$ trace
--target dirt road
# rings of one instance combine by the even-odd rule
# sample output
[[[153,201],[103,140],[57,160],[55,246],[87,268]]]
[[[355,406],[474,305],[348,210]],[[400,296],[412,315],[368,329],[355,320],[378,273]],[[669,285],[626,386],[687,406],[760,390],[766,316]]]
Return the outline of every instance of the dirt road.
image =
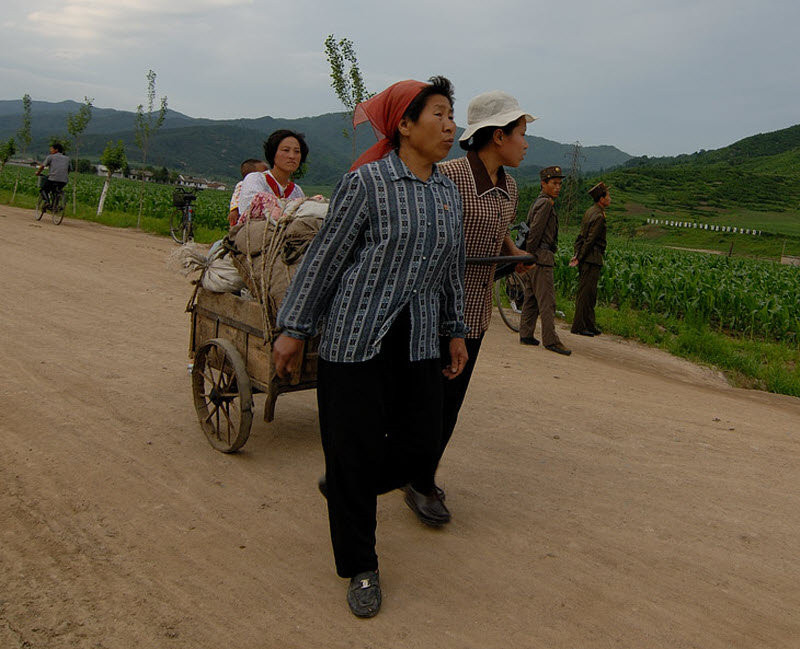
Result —
[[[569,359],[538,348],[522,348],[497,317],[486,338],[465,409],[440,475],[454,519],[444,531],[420,526],[397,493],[381,497],[378,532],[385,605],[377,619],[357,620],[347,611],[344,582],[334,575],[324,502],[315,487],[322,465],[313,392],[283,395],[271,426],[256,418],[251,438],[240,453],[228,457],[210,449],[196,422],[186,367],[188,282],[167,269],[168,240],[68,219],[60,226],[34,222],[31,211],[0,207],[0,257],[2,261],[0,403],[0,647],[129,649],[500,648],[786,649],[800,646],[800,400],[731,388],[714,372],[608,336],[590,340],[562,333],[574,352]]]

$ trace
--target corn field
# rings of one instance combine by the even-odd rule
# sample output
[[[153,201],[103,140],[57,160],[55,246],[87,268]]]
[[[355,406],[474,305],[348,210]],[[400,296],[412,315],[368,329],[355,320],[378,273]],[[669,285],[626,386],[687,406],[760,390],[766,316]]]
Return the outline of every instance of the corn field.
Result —
[[[219,229],[228,229],[227,217],[231,191],[206,190],[198,191],[194,218],[195,222],[202,226]],[[112,178],[104,206],[104,210],[134,214],[138,213],[139,182],[127,179]],[[167,219],[175,209],[172,205],[172,196],[173,186],[145,182],[143,213],[148,216]],[[33,168],[7,166],[0,176],[0,189],[12,191],[19,170],[21,175],[17,192],[33,196],[38,195],[38,187]],[[79,174],[77,178],[77,201],[85,205],[97,207],[105,178],[87,174]],[[71,198],[73,178],[72,174],[66,191]]]
[[[628,246],[609,248],[598,286],[598,303],[625,305],[638,309],[708,324],[717,329],[749,336],[798,344],[800,340],[800,268],[781,265],[768,261]],[[555,271],[556,286],[561,294],[574,297],[578,284],[577,269],[568,267],[571,250],[563,249],[558,253]]]

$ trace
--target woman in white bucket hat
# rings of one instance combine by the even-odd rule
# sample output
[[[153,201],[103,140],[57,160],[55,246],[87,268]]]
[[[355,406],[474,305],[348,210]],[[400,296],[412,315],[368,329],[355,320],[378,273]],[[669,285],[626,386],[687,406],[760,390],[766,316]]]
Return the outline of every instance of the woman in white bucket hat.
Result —
[[[467,153],[465,157],[440,163],[439,169],[454,181],[462,197],[463,224],[467,257],[492,257],[500,255],[527,255],[525,251],[516,247],[508,233],[516,215],[518,199],[517,183],[504,170],[504,166],[519,167],[529,146],[525,138],[527,124],[537,119],[521,108],[517,100],[506,92],[495,90],[478,95],[469,102],[467,114],[468,125],[458,142]],[[469,358],[466,367],[457,378],[444,381],[444,398],[442,442],[437,464],[453,432],[467,389],[484,334],[489,325],[492,308],[492,288],[495,266],[467,264],[465,276],[465,320],[470,329],[465,340]],[[406,487],[406,502],[424,524],[440,526],[450,521],[450,513],[444,502],[445,492],[439,487],[428,493],[413,483]],[[449,340],[441,339],[441,362],[446,365],[449,361]]]

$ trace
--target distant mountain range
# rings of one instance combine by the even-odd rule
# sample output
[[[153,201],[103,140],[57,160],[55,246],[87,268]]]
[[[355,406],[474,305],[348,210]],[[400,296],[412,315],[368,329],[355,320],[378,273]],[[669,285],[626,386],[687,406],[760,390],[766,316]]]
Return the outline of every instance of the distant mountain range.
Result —
[[[343,131],[348,130],[349,122],[345,113],[332,113],[311,117],[292,119],[265,117],[250,119],[216,120],[190,117],[169,109],[164,124],[153,139],[148,155],[148,164],[181,172],[205,176],[214,179],[237,179],[240,162],[248,157],[263,158],[262,142],[268,134],[279,128],[287,128],[304,133],[311,150],[303,182],[307,184],[331,185],[336,183],[348,168],[352,157],[352,140],[344,138]],[[130,163],[136,165],[141,155],[135,144],[134,127],[135,112],[94,107],[90,124],[83,136],[79,156],[97,162],[108,141],[123,140]],[[67,115],[78,111],[80,104],[73,101],[53,102],[33,101],[32,106],[32,144],[29,150],[30,157],[44,158],[50,138],[67,138]],[[559,164],[567,169],[571,163],[573,146],[529,135],[530,148],[524,165],[512,173],[521,182],[538,181],[538,172],[542,167]],[[630,155],[612,146],[587,146],[582,148],[581,172],[591,173],[622,165],[631,159]],[[22,100],[0,100],[0,141],[18,132],[22,117]],[[357,130],[356,149],[360,153],[376,140],[367,124]],[[463,151],[455,144],[449,157],[463,156]]]

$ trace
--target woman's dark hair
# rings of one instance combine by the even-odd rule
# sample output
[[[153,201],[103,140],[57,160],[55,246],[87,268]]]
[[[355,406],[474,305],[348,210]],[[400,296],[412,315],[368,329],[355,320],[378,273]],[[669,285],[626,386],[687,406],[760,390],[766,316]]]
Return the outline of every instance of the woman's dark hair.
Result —
[[[447,98],[452,108],[454,101],[454,91],[452,83],[446,77],[440,76],[433,76],[428,80],[430,85],[426,85],[411,102],[403,114],[403,119],[408,119],[412,122],[417,122],[426,104],[429,97],[435,95],[441,95]],[[399,131],[394,134],[393,144],[395,149],[399,149],[400,139]]]
[[[305,162],[309,152],[309,148],[304,139],[303,134],[286,129],[280,129],[271,134],[264,143],[264,150],[265,158],[270,167],[274,167],[275,155],[282,141],[289,137],[295,138],[299,142],[301,153],[301,165]]]
[[[479,151],[492,141],[494,133],[499,127],[507,137],[510,135],[524,117],[524,115],[502,127],[496,126],[490,126],[484,127],[475,132],[469,140],[465,142],[459,142],[460,147],[464,150],[469,151]]]

